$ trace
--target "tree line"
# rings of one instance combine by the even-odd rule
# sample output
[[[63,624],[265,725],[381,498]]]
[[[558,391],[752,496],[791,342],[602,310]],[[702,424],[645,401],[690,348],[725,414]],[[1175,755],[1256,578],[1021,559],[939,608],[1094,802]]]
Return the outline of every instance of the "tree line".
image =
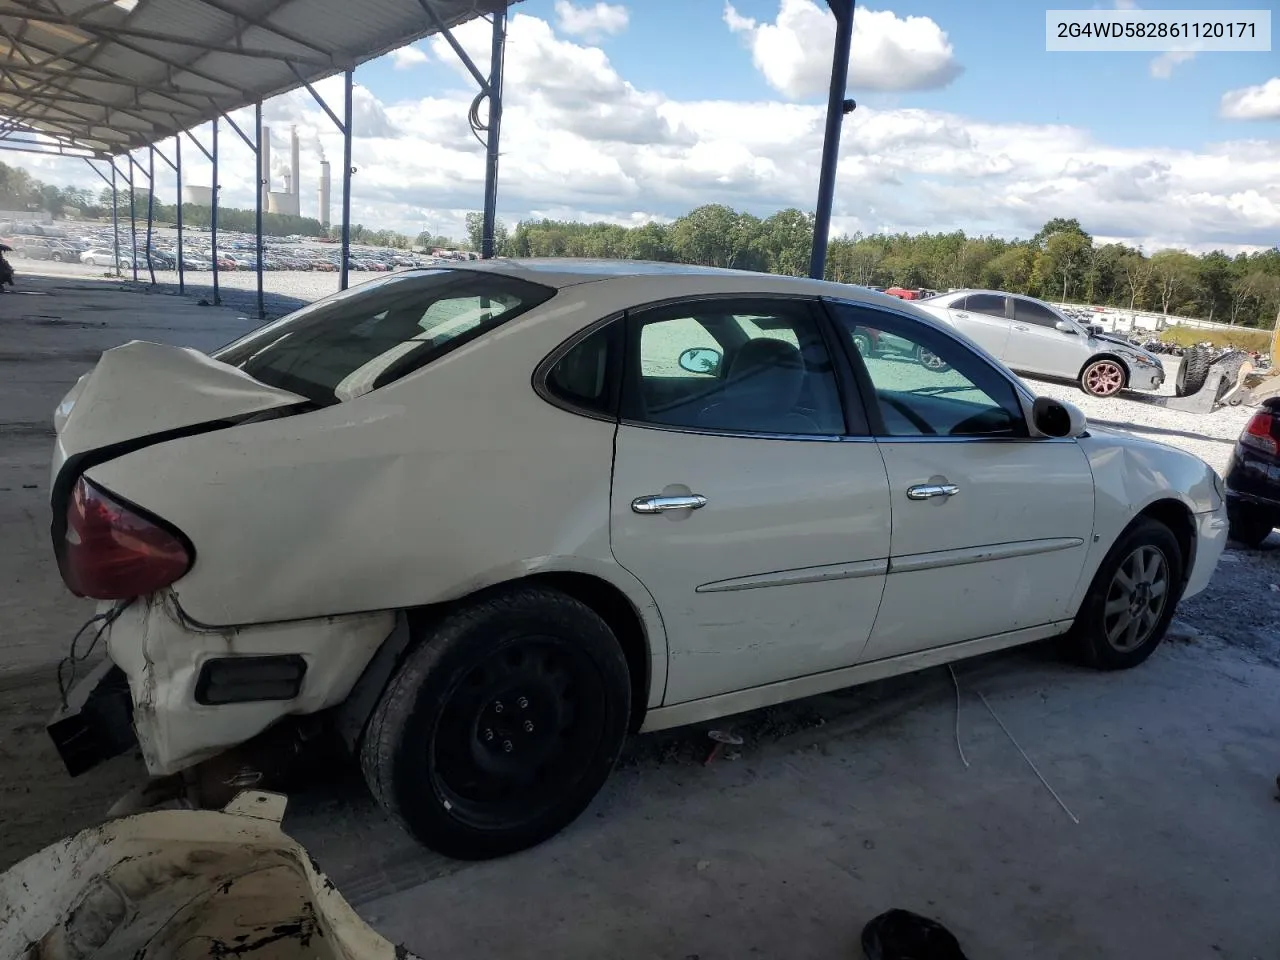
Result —
[[[1232,256],[1217,250],[1197,256],[1174,248],[1148,253],[1121,243],[1097,244],[1076,219],[1054,218],[1030,239],[1007,240],[992,236],[969,236],[960,230],[947,233],[851,235],[830,241],[825,278],[867,286],[945,289],[973,286],[1027,294],[1054,302],[1069,301],[1195,317],[1253,327],[1271,327],[1280,308],[1280,249]],[[806,276],[814,222],[813,214],[789,208],[764,218],[711,203],[666,224],[652,222],[630,228],[613,224],[539,219],[518,222],[512,231],[499,221],[495,226],[495,248],[498,255],[522,257],[596,257],[680,262]],[[110,217],[111,192],[52,187],[33,179],[26,172],[0,163],[0,209],[41,209],[58,216],[73,212],[88,218]],[[415,238],[390,230],[374,230],[358,224],[351,227],[352,242],[404,249],[459,248],[480,249],[483,229],[480,213],[467,214],[465,241],[424,232]],[[316,219],[263,213],[263,234],[323,236],[326,232]],[[219,207],[219,225],[228,230],[254,232],[255,211]],[[183,204],[184,223],[196,229],[210,226],[210,208]],[[156,202],[153,215],[158,223],[175,221],[176,207]],[[118,191],[117,213],[128,210],[128,190]],[[134,200],[138,216],[146,220],[145,195]],[[336,238],[340,225],[327,230]]]

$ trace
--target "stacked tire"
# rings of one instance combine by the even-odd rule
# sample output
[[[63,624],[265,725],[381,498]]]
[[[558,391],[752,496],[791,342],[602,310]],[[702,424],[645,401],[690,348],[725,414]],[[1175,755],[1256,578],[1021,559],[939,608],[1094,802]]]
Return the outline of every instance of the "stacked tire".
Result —
[[[1184,354],[1175,381],[1175,391],[1177,396],[1186,397],[1197,393],[1204,385],[1209,375],[1212,359],[1210,352],[1204,348],[1199,346],[1188,348]]]

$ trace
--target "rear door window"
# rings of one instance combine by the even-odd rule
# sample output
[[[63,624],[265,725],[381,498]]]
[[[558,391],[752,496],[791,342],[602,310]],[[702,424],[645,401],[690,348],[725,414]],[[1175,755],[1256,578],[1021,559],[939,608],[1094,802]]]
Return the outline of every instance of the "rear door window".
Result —
[[[555,289],[487,271],[441,269],[391,275],[332,295],[265,326],[217,352],[214,358],[239,368],[263,383],[292,391],[323,405],[356,398],[398,379],[456,347],[551,299]]]

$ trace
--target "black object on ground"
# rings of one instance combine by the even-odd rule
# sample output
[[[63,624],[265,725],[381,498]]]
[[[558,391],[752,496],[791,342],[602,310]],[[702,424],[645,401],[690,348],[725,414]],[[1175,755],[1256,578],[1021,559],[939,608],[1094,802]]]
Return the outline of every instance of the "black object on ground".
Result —
[[[869,960],[967,960],[955,936],[937,922],[907,910],[893,909],[876,916],[863,928],[861,940],[864,953]]]

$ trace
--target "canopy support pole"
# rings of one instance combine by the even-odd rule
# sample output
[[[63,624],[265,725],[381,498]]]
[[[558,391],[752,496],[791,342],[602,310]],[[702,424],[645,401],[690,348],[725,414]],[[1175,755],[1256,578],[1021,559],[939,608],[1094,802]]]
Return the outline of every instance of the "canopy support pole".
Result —
[[[824,277],[843,117],[856,108],[855,101],[845,98],[852,36],[855,0],[827,0],[836,22],[836,31],[828,99],[817,204],[815,215],[809,274],[811,278],[820,279]]]

